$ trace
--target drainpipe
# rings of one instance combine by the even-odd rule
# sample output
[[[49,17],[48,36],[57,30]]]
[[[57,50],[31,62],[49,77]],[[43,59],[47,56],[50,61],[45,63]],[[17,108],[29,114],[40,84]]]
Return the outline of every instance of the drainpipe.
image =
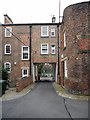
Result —
[[[58,46],[58,80],[59,80],[60,76],[60,50],[59,49],[60,47],[59,36],[60,38],[59,34],[60,30],[59,32],[59,23],[57,26],[58,36],[57,40]],[[58,82],[59,82],[59,81],[58,81]]]
[[[32,69],[31,65],[32,67],[31,60],[31,54],[32,50],[31,52],[31,46],[32,34],[32,25],[29,26],[30,30],[30,47],[29,45],[30,49],[30,77],[31,75],[31,67]]]

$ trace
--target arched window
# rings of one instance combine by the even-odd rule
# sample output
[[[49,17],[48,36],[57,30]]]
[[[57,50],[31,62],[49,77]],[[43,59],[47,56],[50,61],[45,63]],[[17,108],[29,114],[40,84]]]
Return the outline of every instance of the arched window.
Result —
[[[4,65],[5,70],[6,69],[8,73],[11,73],[11,63],[9,62],[5,62]]]

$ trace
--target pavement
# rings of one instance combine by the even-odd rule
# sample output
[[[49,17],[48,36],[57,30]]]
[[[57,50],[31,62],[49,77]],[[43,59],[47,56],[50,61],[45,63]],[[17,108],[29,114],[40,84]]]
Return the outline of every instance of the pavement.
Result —
[[[14,99],[16,99],[25,95],[31,91],[35,85],[35,83],[32,84],[25,88],[20,92],[16,92],[16,88],[10,88],[4,92],[6,93],[1,97],[0,98],[1,99],[3,100],[1,101],[6,101]]]
[[[54,87],[58,95],[66,98],[77,100],[88,100],[86,101],[90,100],[90,96],[84,95],[79,95],[71,94],[68,92],[63,88],[61,88],[63,87],[56,83],[53,83],[53,87]]]
[[[14,99],[16,99],[25,95],[31,91],[37,83],[34,83],[25,88],[20,92],[16,92],[16,88],[9,88],[9,90],[6,90],[5,94],[1,97],[0,98],[2,101],[6,101]],[[66,98],[72,99],[85,100],[89,100],[90,98],[90,96],[79,95],[75,95],[68,93],[64,90],[65,89],[61,87],[61,86],[54,82],[53,85],[53,86],[55,89],[58,95],[59,95]]]

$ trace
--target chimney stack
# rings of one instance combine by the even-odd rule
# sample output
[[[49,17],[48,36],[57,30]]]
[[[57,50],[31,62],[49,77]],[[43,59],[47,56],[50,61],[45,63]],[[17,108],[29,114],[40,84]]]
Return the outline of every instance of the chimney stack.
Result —
[[[53,15],[52,19],[52,23],[55,23],[56,19],[57,18]]]
[[[4,16],[4,24],[13,24],[13,23],[10,17],[6,14]]]

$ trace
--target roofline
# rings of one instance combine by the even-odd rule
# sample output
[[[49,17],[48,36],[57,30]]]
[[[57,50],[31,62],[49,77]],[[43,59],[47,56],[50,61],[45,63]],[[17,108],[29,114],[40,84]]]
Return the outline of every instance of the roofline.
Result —
[[[89,5],[90,3],[89,1],[82,1],[84,2],[79,2],[78,4],[78,2],[70,5],[65,8],[63,12],[63,16],[64,14],[64,13],[68,8],[76,6],[82,4],[80,5],[85,4]]]
[[[26,26],[39,25],[61,25],[61,23],[17,23],[15,24],[1,24],[4,26]]]

